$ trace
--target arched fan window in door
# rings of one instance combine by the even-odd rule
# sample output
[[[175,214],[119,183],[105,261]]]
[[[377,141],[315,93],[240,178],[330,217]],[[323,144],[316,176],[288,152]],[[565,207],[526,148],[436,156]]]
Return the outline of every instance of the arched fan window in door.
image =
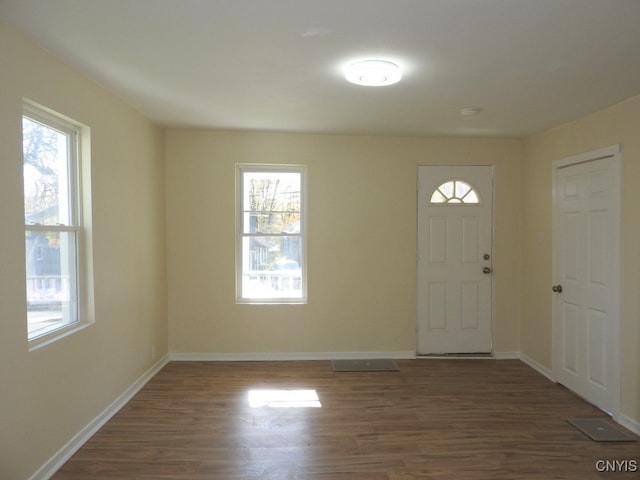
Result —
[[[474,188],[469,183],[456,179],[445,182],[435,189],[431,196],[430,201],[431,204],[480,204],[480,197]]]

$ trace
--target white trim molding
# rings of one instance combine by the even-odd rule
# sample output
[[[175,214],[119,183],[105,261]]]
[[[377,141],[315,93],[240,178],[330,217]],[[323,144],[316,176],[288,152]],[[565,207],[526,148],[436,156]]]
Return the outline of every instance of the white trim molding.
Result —
[[[119,396],[103,411],[92,420],[73,437],[55,454],[32,475],[28,480],[47,480],[53,476],[64,464],[68,460],[105,424],[139,392],[153,376],[155,376],[169,361],[169,355],[165,355]]]
[[[638,435],[640,435],[640,422],[637,421],[621,413],[618,416],[618,418],[614,418],[619,424]]]
[[[337,360],[360,359],[385,358],[398,359],[414,359],[416,356],[414,351],[369,351],[367,352],[293,352],[289,353],[267,352],[227,353],[174,353],[170,354],[170,361],[280,361],[303,360]]]
[[[514,351],[503,351],[505,352],[494,351],[493,354],[493,358],[497,359],[498,360],[506,360],[521,359],[521,357],[520,352]]]
[[[552,370],[546,367],[524,354],[520,353],[518,358],[523,362],[544,376],[551,381],[555,383],[555,379],[554,379]]]

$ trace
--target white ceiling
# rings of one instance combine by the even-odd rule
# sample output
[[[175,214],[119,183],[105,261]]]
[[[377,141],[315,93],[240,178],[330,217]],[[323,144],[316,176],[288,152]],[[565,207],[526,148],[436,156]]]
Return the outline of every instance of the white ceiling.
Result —
[[[92,77],[152,119],[165,126],[229,129],[251,129],[354,134],[499,136],[520,137],[563,123],[640,93],[640,0],[0,0],[0,19],[20,29],[63,60]],[[384,58],[398,63],[405,71],[402,82],[388,87],[359,87],[345,82],[341,70],[346,63],[368,57]],[[461,107],[482,107],[479,116],[460,116]]]

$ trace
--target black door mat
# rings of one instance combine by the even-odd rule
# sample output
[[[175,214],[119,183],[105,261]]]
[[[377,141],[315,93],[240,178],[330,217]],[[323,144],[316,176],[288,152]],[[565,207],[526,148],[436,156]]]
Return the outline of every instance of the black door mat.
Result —
[[[399,369],[396,364],[392,359],[359,359],[355,360],[331,360],[332,367],[333,371],[340,372],[363,371],[398,371]]]
[[[567,419],[569,423],[592,439],[597,442],[634,442],[636,439],[620,429],[614,426],[611,422],[606,419],[600,418],[574,418],[576,417]]]

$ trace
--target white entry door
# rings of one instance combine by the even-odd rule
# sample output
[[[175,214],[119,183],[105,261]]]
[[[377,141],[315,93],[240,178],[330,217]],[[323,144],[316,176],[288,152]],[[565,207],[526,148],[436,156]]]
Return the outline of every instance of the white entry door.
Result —
[[[619,407],[618,389],[619,301],[619,146],[562,160],[553,164],[554,184],[553,221],[553,368],[555,379],[595,405],[608,412],[615,413]]]
[[[493,166],[420,166],[418,173],[418,291],[417,354],[488,353],[492,350],[491,324],[492,314],[492,232]]]

